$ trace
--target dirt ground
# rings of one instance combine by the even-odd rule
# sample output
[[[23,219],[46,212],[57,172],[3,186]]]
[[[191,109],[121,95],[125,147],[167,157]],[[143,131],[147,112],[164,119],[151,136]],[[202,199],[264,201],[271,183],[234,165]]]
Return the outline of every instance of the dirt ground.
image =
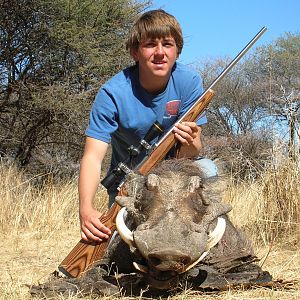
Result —
[[[56,270],[58,265],[76,243],[79,236],[79,232],[62,232],[54,234],[42,234],[38,232],[25,232],[19,232],[1,233],[0,236],[2,242],[0,260],[0,299],[32,299],[29,291],[31,285],[45,282],[53,271]],[[246,290],[238,289],[208,294],[187,290],[174,298],[181,299],[199,299],[200,295],[202,299],[296,299],[300,299],[300,249],[295,245],[286,245],[283,243],[279,246],[273,246],[265,262],[263,268],[271,273],[275,280],[283,280],[284,284],[277,288],[269,288],[255,287]],[[258,257],[264,258],[269,251],[269,247],[262,247],[257,250]],[[51,299],[80,299],[75,295],[59,296]],[[87,297],[84,299],[92,299]]]

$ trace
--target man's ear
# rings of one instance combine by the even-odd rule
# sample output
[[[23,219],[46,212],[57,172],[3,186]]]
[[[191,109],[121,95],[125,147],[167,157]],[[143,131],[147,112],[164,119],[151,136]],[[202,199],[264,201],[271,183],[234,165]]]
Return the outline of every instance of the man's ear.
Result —
[[[130,49],[130,54],[136,63],[137,61],[138,63],[138,51],[135,49]]]

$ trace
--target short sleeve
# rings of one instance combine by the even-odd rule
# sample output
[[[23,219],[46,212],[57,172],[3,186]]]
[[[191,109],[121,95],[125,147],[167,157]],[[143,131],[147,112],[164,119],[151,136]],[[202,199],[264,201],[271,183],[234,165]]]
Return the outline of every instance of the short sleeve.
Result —
[[[88,136],[102,141],[110,144],[112,134],[118,129],[117,116],[117,109],[113,97],[102,87],[96,96],[96,97],[91,110],[90,114],[89,123],[87,128],[85,132],[86,136]]]

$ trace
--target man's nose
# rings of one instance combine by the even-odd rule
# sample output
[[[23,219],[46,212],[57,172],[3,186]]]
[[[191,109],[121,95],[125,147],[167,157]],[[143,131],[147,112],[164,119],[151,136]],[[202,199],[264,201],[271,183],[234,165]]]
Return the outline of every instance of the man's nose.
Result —
[[[155,50],[155,54],[160,55],[164,55],[164,49],[162,43],[158,43]]]

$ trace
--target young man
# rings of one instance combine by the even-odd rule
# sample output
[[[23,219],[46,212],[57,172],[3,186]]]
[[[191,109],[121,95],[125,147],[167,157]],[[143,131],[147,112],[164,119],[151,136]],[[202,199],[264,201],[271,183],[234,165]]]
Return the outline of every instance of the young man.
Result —
[[[174,136],[181,144],[180,156],[191,157],[198,156],[201,146],[200,133],[202,124],[206,123],[205,115],[196,122],[188,122],[176,125],[176,120],[197,100],[202,93],[202,84],[201,79],[197,73],[176,62],[183,46],[183,38],[180,26],[174,17],[162,10],[155,10],[144,13],[134,25],[128,38],[127,47],[136,64],[124,70],[117,74],[101,87],[97,95],[91,112],[89,125],[86,131],[86,143],[80,169],[79,188],[81,232],[83,240],[90,241],[101,241],[110,235],[110,231],[99,221],[100,213],[93,208],[92,202],[99,184],[101,165],[110,143],[112,147],[111,169],[117,166],[120,161],[124,161],[128,155],[128,146],[137,145],[155,121],[159,121],[167,131],[175,123]],[[110,191],[111,200],[117,191]]]

